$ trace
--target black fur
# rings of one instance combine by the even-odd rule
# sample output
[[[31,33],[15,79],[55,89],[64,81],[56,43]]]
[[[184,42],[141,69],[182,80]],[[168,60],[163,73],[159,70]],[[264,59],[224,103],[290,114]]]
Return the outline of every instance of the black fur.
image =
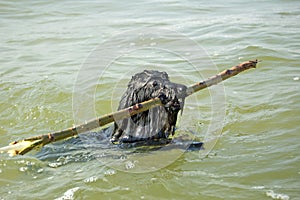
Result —
[[[118,110],[123,109],[136,104],[156,97],[160,97],[165,107],[162,106],[156,107],[149,110],[133,116],[130,118],[121,120],[114,123],[114,130],[111,137],[111,142],[132,143],[132,142],[154,140],[162,138],[168,138],[169,136],[174,134],[177,117],[178,112],[183,109],[186,90],[186,86],[170,82],[167,72],[162,72],[150,70],[146,70],[133,76],[128,85],[128,87],[121,99]]]

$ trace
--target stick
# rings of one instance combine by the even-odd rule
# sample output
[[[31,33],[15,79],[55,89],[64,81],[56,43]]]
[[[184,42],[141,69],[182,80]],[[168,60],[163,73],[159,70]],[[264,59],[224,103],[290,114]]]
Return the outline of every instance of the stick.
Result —
[[[187,95],[188,96],[198,91],[206,88],[219,83],[244,71],[248,69],[255,68],[256,68],[256,64],[261,61],[255,60],[256,61],[251,60],[253,61],[248,61],[240,64],[229,69],[225,70],[218,74],[207,79],[207,80],[200,82],[197,83],[187,88]]]
[[[15,155],[19,154],[22,155],[30,151],[35,148],[43,146],[53,142],[65,139],[78,135],[80,133],[92,130],[100,127],[115,121],[123,119],[145,111],[158,106],[164,106],[159,98],[155,98],[150,100],[146,101],[116,112],[109,114],[103,116],[87,122],[84,124],[60,131],[55,132],[46,134],[17,141],[10,143],[8,146],[0,148],[1,153],[5,151],[11,155]],[[248,61],[240,64],[229,69],[225,70],[218,74],[204,81],[199,82],[187,88],[186,97],[198,91],[219,83],[220,82],[236,75],[245,70],[252,68],[256,68],[257,60],[253,61]]]

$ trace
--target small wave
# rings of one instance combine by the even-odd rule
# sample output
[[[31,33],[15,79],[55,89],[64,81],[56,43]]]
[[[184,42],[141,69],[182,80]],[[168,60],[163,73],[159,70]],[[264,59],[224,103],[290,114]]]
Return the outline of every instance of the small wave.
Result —
[[[266,192],[266,194],[267,196],[273,198],[271,199],[282,200],[289,200],[289,196],[288,195],[275,193],[273,190],[270,190]]]
[[[283,11],[275,13],[283,17],[287,17],[298,16],[299,13],[296,11]]]
[[[293,59],[292,59],[290,55],[285,51],[282,49],[274,49],[274,47],[270,47],[267,45],[248,45],[243,49],[239,51],[239,55],[246,57],[247,57],[252,54],[256,56],[259,55],[259,59],[263,61],[279,61],[286,62],[295,60]]]

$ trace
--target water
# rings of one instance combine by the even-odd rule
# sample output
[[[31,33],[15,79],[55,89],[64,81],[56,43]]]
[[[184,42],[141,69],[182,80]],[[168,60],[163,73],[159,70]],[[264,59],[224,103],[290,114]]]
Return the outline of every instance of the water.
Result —
[[[0,146],[4,146],[15,140],[66,128],[92,117],[108,113],[116,109],[119,98],[132,74],[145,68],[154,68],[167,71],[174,82],[189,84],[216,73],[215,66],[220,70],[250,59],[262,60],[257,69],[246,72],[226,81],[220,90],[205,90],[189,98],[179,124],[178,134],[192,134],[204,140],[214,128],[209,125],[221,115],[222,135],[213,150],[205,157],[201,151],[184,152],[181,148],[162,151],[137,151],[130,149],[119,149],[106,144],[98,134],[86,134],[82,143],[80,138],[47,146],[40,151],[23,156],[11,157],[0,154],[0,199],[208,199],[300,199],[300,176],[299,105],[300,101],[299,84],[299,61],[300,5],[298,1],[252,1],[247,3],[239,0],[204,2],[167,0],[162,2],[154,1],[132,1],[128,2],[94,1],[75,2],[71,1],[12,1],[0,3],[0,52],[0,103],[1,118],[0,131]],[[136,47],[135,51],[120,55],[100,77],[93,70],[103,67],[104,60],[118,50],[118,45]],[[141,29],[147,35],[150,29],[157,31],[161,38],[145,37],[145,41],[141,40]],[[214,102],[220,95],[225,109],[212,113],[215,107]],[[191,39],[196,42],[206,51],[200,56],[190,44]],[[200,57],[188,60],[173,52],[178,49],[187,51],[185,57],[195,55]],[[168,51],[156,48],[163,44],[170,44]],[[143,43],[154,48],[138,49]],[[197,63],[197,68],[192,67],[190,60]],[[187,37],[186,43],[177,38]],[[92,88],[94,96],[87,93]],[[97,57],[97,53],[102,53],[103,57]],[[128,40],[121,35],[130,36]],[[102,44],[108,40],[107,46]],[[218,91],[223,91],[221,96]]]

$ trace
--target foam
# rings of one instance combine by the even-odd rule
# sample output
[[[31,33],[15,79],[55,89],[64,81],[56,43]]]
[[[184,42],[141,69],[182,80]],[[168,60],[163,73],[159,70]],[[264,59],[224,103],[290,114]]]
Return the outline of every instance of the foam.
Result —
[[[74,198],[74,194],[78,189],[79,191],[79,187],[76,187],[72,188],[66,191],[63,195],[63,196],[60,197],[55,199],[56,200],[73,200]]]
[[[272,190],[268,190],[266,193],[267,196],[273,198],[271,199],[282,200],[289,200],[289,196],[284,194],[280,194],[276,193]]]

